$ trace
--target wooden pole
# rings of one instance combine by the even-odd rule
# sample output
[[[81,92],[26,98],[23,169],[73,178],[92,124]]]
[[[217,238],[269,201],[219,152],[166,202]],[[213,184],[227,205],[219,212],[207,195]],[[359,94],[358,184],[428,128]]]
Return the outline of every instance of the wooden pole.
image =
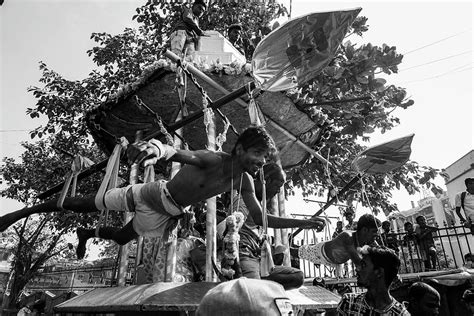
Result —
[[[288,266],[288,268],[291,264],[289,249],[288,229],[285,228],[280,230],[281,236],[281,244],[285,245],[286,247],[285,255],[283,263],[284,266]],[[279,216],[283,218],[287,217],[285,205],[285,193],[283,187],[278,194],[277,196],[278,202]]]
[[[118,275],[118,283],[117,281],[118,286],[125,286],[126,282],[126,277],[128,270],[129,248],[129,244],[124,244],[126,245],[120,246],[120,257]],[[138,183],[138,177],[139,165],[134,163],[131,167],[129,181],[132,185]],[[124,212],[124,225],[133,219],[133,212]],[[138,142],[142,137],[142,131],[137,131],[136,134],[135,141]]]
[[[212,261],[216,262],[216,247],[217,249],[216,240],[216,197],[213,197],[206,200],[206,206],[207,210],[206,217],[206,257],[205,282],[217,282],[217,277],[212,266]],[[215,118],[212,111],[208,109],[208,111],[205,115],[205,119],[208,123],[207,127],[207,136],[208,140],[207,149],[214,151],[216,150],[216,141]]]
[[[268,204],[268,208],[267,213],[271,213],[270,214],[275,216],[279,216],[278,205],[278,199],[276,195],[272,198],[271,198]],[[281,244],[281,230],[277,228],[274,228],[273,230],[274,242],[275,245],[280,244]]]
[[[178,227],[176,227],[170,235],[174,237],[173,238],[168,246],[167,252],[166,265],[165,282],[173,282],[176,273],[177,259],[176,253],[177,249],[177,233]],[[176,130],[176,134],[178,134],[174,136],[174,149],[182,149],[182,141],[183,131],[180,127],[180,129]],[[172,162],[170,178],[173,178],[179,171],[181,167],[181,164],[177,162]],[[176,121],[180,120],[184,117],[181,110],[176,117]]]

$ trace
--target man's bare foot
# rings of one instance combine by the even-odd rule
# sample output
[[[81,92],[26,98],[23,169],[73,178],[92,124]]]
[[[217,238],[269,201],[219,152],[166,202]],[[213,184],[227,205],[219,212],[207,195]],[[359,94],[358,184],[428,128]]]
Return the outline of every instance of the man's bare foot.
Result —
[[[89,238],[87,235],[87,230],[82,228],[77,228],[76,232],[78,239],[78,245],[76,249],[76,254],[78,259],[83,259],[85,255],[86,249],[86,245],[87,241]]]

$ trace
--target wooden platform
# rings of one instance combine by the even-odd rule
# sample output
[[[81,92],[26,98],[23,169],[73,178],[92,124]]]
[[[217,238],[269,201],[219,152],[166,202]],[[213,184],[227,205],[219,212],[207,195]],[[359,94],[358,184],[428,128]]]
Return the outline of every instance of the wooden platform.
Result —
[[[116,313],[120,314],[133,313],[144,313],[160,311],[175,311],[179,312],[183,311],[187,312],[196,310],[203,296],[211,289],[220,283],[208,282],[182,283],[161,283],[123,287],[101,288],[94,289],[79,296],[73,298],[56,306],[55,311],[61,313]],[[340,300],[340,296],[318,286],[303,287],[298,289],[287,291],[288,296],[293,306],[295,313],[299,311],[319,309],[335,308]]]

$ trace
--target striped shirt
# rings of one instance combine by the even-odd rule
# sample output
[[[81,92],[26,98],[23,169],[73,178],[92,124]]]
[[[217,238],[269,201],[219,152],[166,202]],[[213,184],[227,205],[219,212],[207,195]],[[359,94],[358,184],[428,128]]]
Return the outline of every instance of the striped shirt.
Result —
[[[392,303],[382,310],[376,309],[368,305],[365,299],[366,293],[357,294],[355,293],[348,293],[344,294],[337,308],[338,315],[351,316],[359,315],[364,316],[396,316],[400,315],[405,316],[409,316],[410,314],[406,309],[403,304],[397,301],[392,297]]]

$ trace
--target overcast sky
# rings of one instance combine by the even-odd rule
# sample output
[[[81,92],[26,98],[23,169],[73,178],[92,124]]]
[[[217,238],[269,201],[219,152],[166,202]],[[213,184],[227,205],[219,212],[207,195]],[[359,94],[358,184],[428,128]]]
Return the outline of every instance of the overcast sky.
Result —
[[[473,148],[473,112],[472,69],[473,63],[472,46],[472,1],[450,2],[404,1],[347,1],[343,2],[293,1],[292,17],[312,12],[363,7],[360,15],[367,16],[370,29],[359,42],[377,45],[386,44],[397,47],[398,52],[405,55],[399,74],[388,77],[388,83],[405,87],[416,104],[408,110],[398,110],[394,112],[401,120],[401,125],[383,135],[373,134],[369,146],[415,132],[412,160],[440,169],[448,166]],[[90,39],[91,32],[120,33],[124,28],[137,26],[131,19],[136,7],[146,1],[80,0],[7,0],[0,8],[1,62],[0,100],[1,104],[0,156],[18,157],[20,151],[19,142],[29,139],[28,131],[41,124],[41,119],[31,119],[25,114],[26,108],[35,106],[35,99],[26,91],[29,86],[39,85],[38,80],[41,76],[38,66],[39,61],[45,62],[49,68],[72,80],[85,78],[95,66],[85,52],[95,45]],[[307,204],[293,197],[287,208],[294,213],[315,212],[315,204]],[[395,199],[402,210],[410,208],[410,200],[419,200],[420,195],[409,197],[404,193],[395,193]],[[1,199],[0,214],[14,210],[16,204]]]

